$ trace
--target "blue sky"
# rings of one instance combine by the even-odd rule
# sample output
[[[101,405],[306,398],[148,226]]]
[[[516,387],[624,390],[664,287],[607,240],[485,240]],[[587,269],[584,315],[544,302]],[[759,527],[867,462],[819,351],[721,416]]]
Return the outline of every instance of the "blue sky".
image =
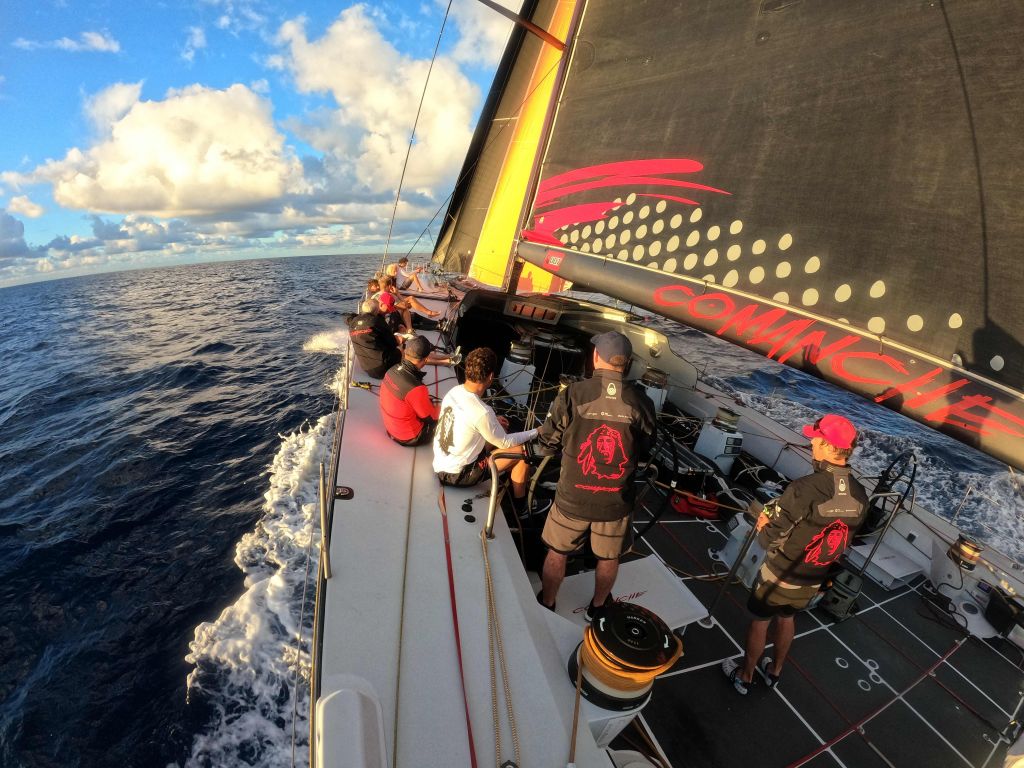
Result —
[[[374,251],[382,248],[414,115],[447,0],[401,0],[360,3],[217,0],[128,4],[66,0],[5,0],[0,33],[0,233],[0,286],[98,271],[243,257]],[[511,23],[474,0],[454,0],[406,179],[392,247],[409,247],[450,193]],[[416,250],[428,250],[433,238],[423,240]]]

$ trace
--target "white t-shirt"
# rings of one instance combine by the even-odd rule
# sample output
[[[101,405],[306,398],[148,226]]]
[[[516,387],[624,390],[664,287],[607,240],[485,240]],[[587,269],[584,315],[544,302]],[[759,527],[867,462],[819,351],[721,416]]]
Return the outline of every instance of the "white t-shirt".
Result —
[[[498,421],[495,412],[476,395],[468,391],[462,384],[451,389],[443,398],[433,443],[433,471],[456,474],[473,461],[488,442],[500,450],[519,445],[533,439],[537,433],[537,428],[508,435]]]

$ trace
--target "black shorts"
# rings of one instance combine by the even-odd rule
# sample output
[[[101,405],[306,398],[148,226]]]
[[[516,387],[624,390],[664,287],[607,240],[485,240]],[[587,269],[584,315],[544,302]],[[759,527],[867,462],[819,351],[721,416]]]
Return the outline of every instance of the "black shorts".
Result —
[[[436,423],[433,419],[428,419],[423,420],[420,432],[415,436],[405,440],[401,440],[388,433],[389,437],[395,442],[404,446],[416,446],[424,444],[430,441],[433,436]]]
[[[441,484],[446,486],[465,487],[476,485],[490,474],[487,459],[488,453],[486,447],[474,461],[466,465],[457,473],[438,472],[437,476]]]
[[[810,585],[797,587],[783,586],[777,582],[765,579],[759,573],[748,598],[747,608],[756,617],[760,619],[769,619],[775,616],[790,617],[807,606],[810,601],[818,592],[818,585]]]

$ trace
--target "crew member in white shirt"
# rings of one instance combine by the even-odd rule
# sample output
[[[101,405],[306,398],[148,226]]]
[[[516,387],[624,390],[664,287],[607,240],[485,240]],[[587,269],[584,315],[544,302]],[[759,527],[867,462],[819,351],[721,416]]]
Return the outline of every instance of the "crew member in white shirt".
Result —
[[[465,360],[465,383],[451,389],[442,400],[439,418],[433,442],[433,468],[443,485],[463,487],[475,485],[488,476],[487,455],[492,450],[507,452],[535,438],[537,429],[507,434],[508,421],[496,415],[493,409],[481,399],[496,376],[497,360],[495,353],[487,348],[478,348],[469,353]],[[512,494],[521,506],[526,494],[529,467],[525,461],[511,458],[497,460],[496,465],[499,471],[511,469]]]

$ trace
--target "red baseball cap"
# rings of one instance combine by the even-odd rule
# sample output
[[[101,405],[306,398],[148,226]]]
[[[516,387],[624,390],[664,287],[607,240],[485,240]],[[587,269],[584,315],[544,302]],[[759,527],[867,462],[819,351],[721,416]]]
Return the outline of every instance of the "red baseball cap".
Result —
[[[382,293],[378,300],[381,305],[385,310],[390,311],[394,309],[395,299],[393,295],[389,293]]]
[[[852,447],[857,436],[857,431],[854,425],[845,417],[834,414],[827,414],[811,425],[803,426],[803,435],[809,438],[821,438],[837,448],[847,449]]]

